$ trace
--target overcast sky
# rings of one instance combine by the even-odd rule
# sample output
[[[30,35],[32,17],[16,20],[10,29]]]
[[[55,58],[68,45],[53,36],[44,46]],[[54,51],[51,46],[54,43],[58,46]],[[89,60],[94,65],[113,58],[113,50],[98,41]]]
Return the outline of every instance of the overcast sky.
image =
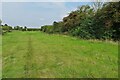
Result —
[[[8,25],[15,26],[19,25],[19,26],[36,27],[36,28],[41,26],[43,25],[47,25],[51,24],[55,21],[61,21],[64,16],[68,15],[68,13],[76,9],[78,8],[76,7],[87,4],[92,4],[89,2],[90,3],[84,2],[3,2],[2,5],[2,19],[3,23],[7,23]]]

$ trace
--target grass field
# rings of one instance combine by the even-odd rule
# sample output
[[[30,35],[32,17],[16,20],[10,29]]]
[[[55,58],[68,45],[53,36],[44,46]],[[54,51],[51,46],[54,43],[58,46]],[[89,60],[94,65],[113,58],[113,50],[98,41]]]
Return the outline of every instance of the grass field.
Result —
[[[118,44],[113,42],[92,41],[78,39],[69,36],[61,35],[56,35],[58,34],[51,35],[41,32],[29,32],[13,31],[15,32],[8,33],[3,36],[2,39],[3,46],[2,47],[2,56],[3,63],[2,61],[3,66],[2,77],[5,78],[32,78],[94,78],[92,77],[99,78],[117,78],[118,76]]]
[[[2,36],[0,34],[0,80],[2,77]]]

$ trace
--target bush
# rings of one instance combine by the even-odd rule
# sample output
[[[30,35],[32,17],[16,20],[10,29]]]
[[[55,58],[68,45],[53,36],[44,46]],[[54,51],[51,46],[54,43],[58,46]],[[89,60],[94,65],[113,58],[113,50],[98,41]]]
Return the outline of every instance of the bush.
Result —
[[[27,31],[40,31],[40,29],[38,28],[27,28]],[[24,28],[24,30],[25,30],[25,29]]]
[[[53,26],[51,25],[44,25],[46,26],[42,26],[40,30],[44,32],[51,33],[53,33]]]

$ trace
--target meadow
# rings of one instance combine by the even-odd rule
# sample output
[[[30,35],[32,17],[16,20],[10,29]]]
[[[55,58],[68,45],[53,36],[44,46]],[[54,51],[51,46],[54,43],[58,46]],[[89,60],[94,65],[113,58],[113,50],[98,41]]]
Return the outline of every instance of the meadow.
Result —
[[[116,42],[88,40],[79,39],[77,38],[64,35],[54,34],[48,34],[38,31],[13,31],[2,36],[2,77],[5,78],[118,78],[118,45]]]
[[[2,36],[0,34],[0,80],[2,77]]]

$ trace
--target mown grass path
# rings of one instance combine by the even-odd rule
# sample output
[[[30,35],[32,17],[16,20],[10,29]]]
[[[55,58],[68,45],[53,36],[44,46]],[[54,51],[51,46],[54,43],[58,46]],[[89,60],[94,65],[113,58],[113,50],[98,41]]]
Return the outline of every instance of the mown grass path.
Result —
[[[106,42],[94,41],[82,40],[75,38],[63,35],[51,35],[40,32],[29,32],[13,31],[15,32],[8,33],[2,37],[3,43],[2,51],[3,57],[2,56],[3,63],[2,61],[3,67],[3,73],[2,75],[5,79],[5,77],[16,78],[25,78],[23,77],[32,78],[78,78],[89,77],[87,78],[96,77],[106,77],[111,77],[113,78],[118,77],[118,44],[116,43]]]
[[[29,35],[28,38],[28,52],[27,52],[25,57],[26,61],[25,59],[26,62],[25,67],[24,71],[25,69],[25,77],[30,77],[31,72],[30,72],[32,68],[32,66],[33,66],[31,62],[33,54],[33,52],[32,48],[33,50],[32,46],[32,42],[31,35]]]

